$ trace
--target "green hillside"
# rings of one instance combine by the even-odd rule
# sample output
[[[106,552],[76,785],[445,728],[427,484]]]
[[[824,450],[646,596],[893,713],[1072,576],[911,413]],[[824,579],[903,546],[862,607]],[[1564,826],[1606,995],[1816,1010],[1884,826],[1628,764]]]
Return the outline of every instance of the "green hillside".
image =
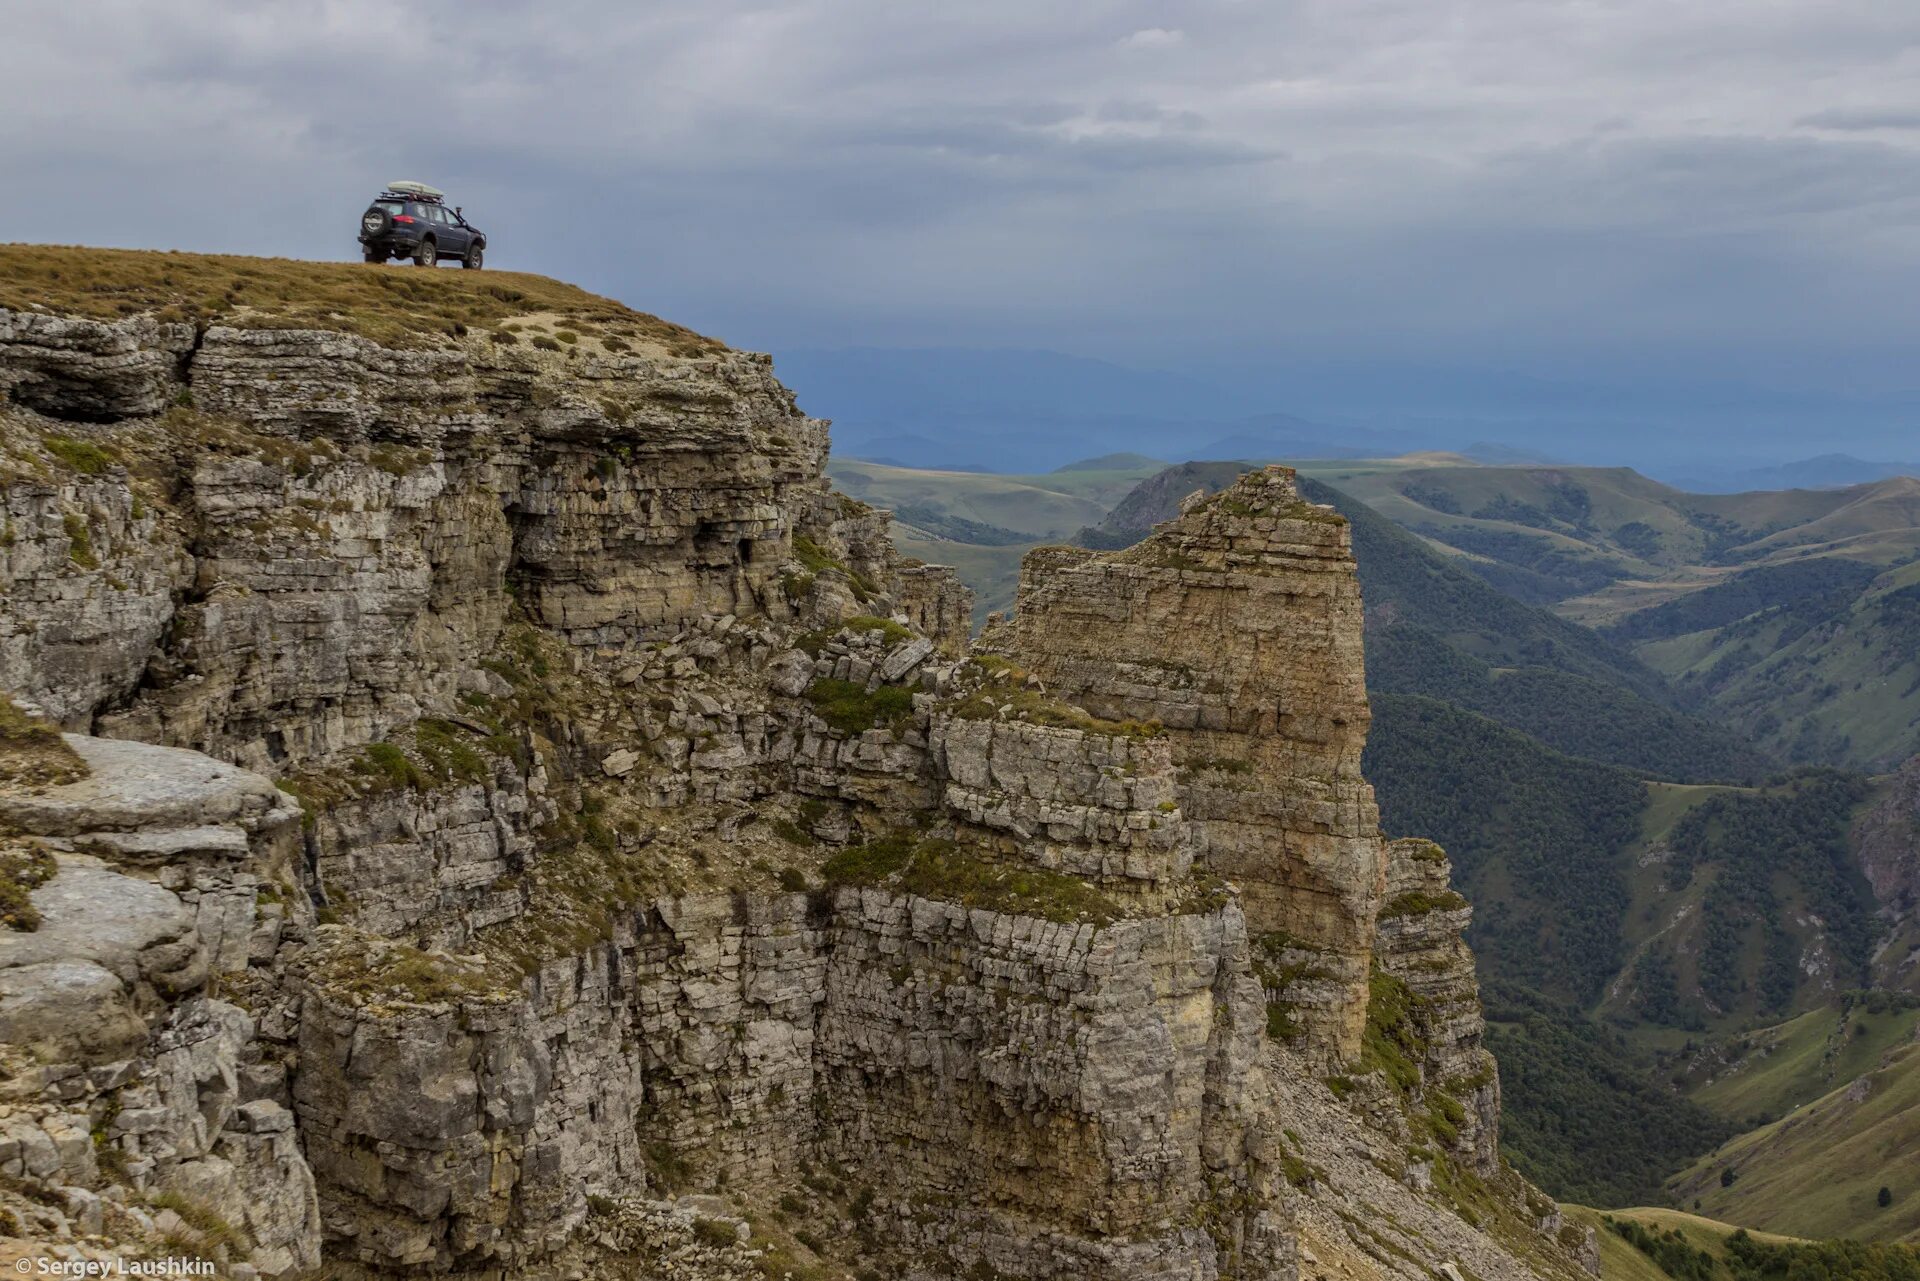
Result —
[[[1616,862],[1627,884],[1628,904],[1622,918],[1623,965],[1598,1010],[1613,1020],[1724,1036],[1834,1002],[1864,983],[1877,928],[1871,891],[1857,868],[1849,831],[1872,790],[1863,777],[1818,770],[1780,778],[1760,787],[1694,787],[1653,782],[1638,838],[1623,850]]]
[[[1886,770],[1920,750],[1920,562],[1907,562],[1884,570],[1851,562],[1814,562],[1831,566],[1821,588],[1756,610],[1727,623],[1678,634],[1661,634],[1686,623],[1685,598],[1623,622],[1616,633],[1645,628],[1649,637],[1633,642],[1636,654],[1674,679],[1677,688],[1709,705],[1726,721],[1785,759],[1811,763],[1845,763]],[[1718,615],[1740,606],[1719,598],[1708,600],[1702,612]],[[1728,591],[1739,590],[1748,574],[1726,582]]]
[[[1423,627],[1406,623],[1376,624],[1367,633],[1368,688],[1379,693],[1415,693],[1438,697],[1518,730],[1562,752],[1622,766],[1655,777],[1738,780],[1752,777],[1766,770],[1767,760],[1724,730],[1654,702],[1616,683],[1541,666],[1496,668],[1469,655]]]
[[[1741,780],[1765,771],[1766,759],[1720,727],[1670,707],[1671,696],[1660,677],[1588,629],[1503,595],[1345,493],[1314,480],[1302,480],[1302,493],[1347,515],[1367,611],[1368,688],[1383,693],[1411,693],[1441,698],[1536,738],[1559,751],[1656,775],[1685,780]]]
[[[902,553],[929,563],[952,566],[960,577],[974,592],[973,624],[977,628],[983,624],[988,613],[1010,609],[1017,588],[1021,559],[1037,542],[987,546],[948,539],[931,537],[910,526],[895,526],[893,540]]]
[[[1693,1164],[1669,1184],[1672,1192],[1686,1204],[1700,1203],[1703,1213],[1735,1223],[1809,1237],[1851,1237],[1868,1241],[1920,1241],[1920,1046],[1909,1043],[1884,1055],[1880,1066],[1779,1120],[1736,1137]],[[1889,1204],[1880,1206],[1878,1192],[1887,1187]]]
[[[1749,1127],[1766,1124],[1874,1069],[1888,1052],[1913,1041],[1920,1022],[1920,1002],[1905,994],[1851,992],[1782,1023],[1735,1036],[1680,1060],[1676,1078],[1690,1098],[1717,1114]]]
[[[1052,475],[1080,472],[1100,472],[1140,474],[1150,474],[1167,466],[1167,462],[1134,452],[1119,452],[1066,464],[1054,469]]]
[[[1887,564],[1920,547],[1920,481],[1900,477],[1842,489],[1774,491],[1727,495],[1689,495],[1624,468],[1453,465],[1413,469],[1345,468],[1336,483],[1389,518],[1485,563],[1484,570],[1518,595],[1557,600],[1595,592],[1620,579],[1657,579],[1685,571],[1703,587],[1711,581],[1703,567],[1741,567],[1795,559],[1814,552]]]
[[[1548,668],[1609,683],[1648,699],[1667,698],[1661,677],[1594,632],[1493,590],[1452,560],[1413,537],[1346,492],[1310,478],[1302,478],[1301,490],[1308,499],[1335,507],[1350,520],[1355,554],[1371,621],[1384,613],[1386,624],[1405,622],[1427,629],[1465,653],[1493,666]]]
[[[1143,478],[1094,523],[1079,530],[1071,541],[1082,546],[1103,549],[1127,547],[1147,536],[1156,524],[1177,517],[1181,500],[1198,490],[1210,494],[1226,488],[1256,464],[1243,461],[1202,461],[1171,465]]]
[[[1381,695],[1374,699],[1374,723],[1362,767],[1379,796],[1383,827],[1390,836],[1423,835],[1440,842],[1454,860],[1458,886],[1477,907],[1471,937],[1489,978],[1517,982],[1583,1005],[1595,1000],[1618,967],[1627,892],[1616,854],[1637,835],[1646,797],[1642,783],[1626,770],[1557,753],[1522,734],[1437,699],[1408,695]]]
[[[1348,472],[1339,485],[1389,519],[1459,553],[1467,565],[1499,589],[1530,603],[1551,603],[1594,592],[1622,579],[1650,578],[1707,560],[1723,535],[1724,520],[1689,510],[1684,495],[1625,468],[1452,465],[1396,471]]]
[[[1042,475],[1020,476],[897,467],[856,460],[830,459],[827,470],[838,490],[895,513],[895,541],[907,555],[937,564],[951,565],[975,594],[974,624],[979,627],[989,612],[1011,607],[1022,557],[1031,547],[1065,538],[1072,531],[1096,521],[1145,478],[1163,469],[1166,464],[1138,455],[1124,454],[1086,460]]]
[[[1502,1149],[1524,1175],[1557,1196],[1608,1205],[1664,1200],[1662,1182],[1670,1173],[1733,1132],[1734,1126],[1651,1078],[1641,1057],[1621,1035],[1584,1017],[1580,1011],[1514,985],[1492,984],[1484,988],[1488,1044],[1498,1061],[1502,1095]]]
[[[1561,1210],[1572,1223],[1594,1228],[1600,1249],[1601,1275],[1606,1281],[1920,1281],[1920,1251],[1910,1246],[1843,1240],[1811,1240],[1748,1229],[1697,1214],[1651,1207],[1604,1211],[1566,1204]]]
[[[1601,631],[1623,643],[1644,644],[1726,627],[1765,610],[1788,607],[1809,611],[1813,617],[1825,616],[1866,587],[1882,571],[1876,566],[1863,562],[1833,558],[1812,558],[1748,570],[1629,615]]]

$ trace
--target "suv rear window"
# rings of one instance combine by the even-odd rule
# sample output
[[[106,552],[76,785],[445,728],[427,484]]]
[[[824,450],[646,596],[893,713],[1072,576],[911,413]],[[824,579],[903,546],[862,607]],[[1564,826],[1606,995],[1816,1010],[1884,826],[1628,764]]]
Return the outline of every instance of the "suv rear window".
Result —
[[[397,215],[403,211],[403,205],[396,201],[376,201],[374,206],[391,215]]]

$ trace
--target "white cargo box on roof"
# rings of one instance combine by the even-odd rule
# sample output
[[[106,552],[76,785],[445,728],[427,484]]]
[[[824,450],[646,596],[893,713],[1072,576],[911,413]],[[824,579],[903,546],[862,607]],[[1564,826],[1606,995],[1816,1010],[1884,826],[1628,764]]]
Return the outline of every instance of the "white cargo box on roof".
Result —
[[[429,199],[442,199],[445,193],[438,189],[423,183],[408,181],[396,181],[388,183],[388,190],[397,193],[417,196]]]

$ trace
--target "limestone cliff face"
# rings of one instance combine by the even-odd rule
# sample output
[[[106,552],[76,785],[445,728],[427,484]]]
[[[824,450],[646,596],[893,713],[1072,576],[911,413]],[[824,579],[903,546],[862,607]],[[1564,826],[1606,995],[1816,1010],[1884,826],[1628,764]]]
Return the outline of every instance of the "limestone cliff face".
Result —
[[[0,1232],[98,1258],[189,1246],[241,1277],[325,1266],[370,1275],[978,1276],[1208,1281],[1320,1275],[1424,1276],[1450,1260],[1484,1278],[1568,1275],[1575,1265],[1543,1201],[1497,1161],[1498,1098],[1444,856],[1423,843],[1383,844],[1358,762],[1365,731],[1357,589],[1339,518],[1294,498],[1286,472],[1260,473],[1127,554],[1035,553],[1015,620],[969,652],[966,594],[946,571],[900,560],[879,514],[826,489],[824,425],[799,413],[764,359],[689,340],[662,347],[605,303],[570,347],[547,318],[399,349],[339,331],[0,312],[0,687],[0,905],[39,931],[0,930],[0,1035],[15,1063],[0,1104]],[[34,713],[69,730],[69,762]],[[449,291],[503,287],[440,276]]]
[[[120,438],[133,471],[152,474],[151,491],[109,473],[18,476],[8,488],[7,615],[31,604],[0,644],[0,680],[76,726],[109,709],[114,732],[184,743],[260,768],[278,769],[368,741],[458,695],[458,681],[495,647],[515,597],[536,624],[582,650],[618,650],[696,619],[735,615],[793,616],[780,587],[804,490],[820,492],[825,426],[798,413],[765,358],[731,352],[694,361],[605,356],[566,363],[480,341],[432,351],[389,351],[347,334],[213,328],[196,339],[190,326],[109,325],[12,315],[0,320],[0,358],[34,402],[74,416],[177,407]],[[72,516],[89,550],[76,557]]]
[[[43,1194],[11,1204],[8,1234],[47,1241],[116,1242],[159,1257],[168,1238],[213,1252],[213,1221],[245,1237],[255,1267],[271,1275],[313,1267],[320,1261],[321,1227],[314,1180],[285,1097],[286,1068],[272,1032],[247,1009],[252,966],[272,959],[284,929],[304,915],[301,904],[280,899],[273,886],[292,884],[298,848],[298,808],[263,779],[191,752],[137,743],[69,737],[87,776],[52,788],[0,787],[0,832],[36,835],[0,837],[0,860],[17,880],[22,860],[46,860],[48,876],[31,897],[41,919],[34,931],[0,930],[0,1058],[7,1070],[0,1094],[0,1173]],[[149,1189],[152,1198],[128,1198],[128,1187]]]
[[[1300,1011],[1306,1042],[1344,1060],[1359,1053],[1374,930],[1385,864],[1374,797],[1359,768],[1370,716],[1364,688],[1360,597],[1345,522],[1332,511],[1301,501],[1287,469],[1270,469],[1188,507],[1183,517],[1127,551],[1101,555],[1054,548],[1031,554],[1002,644],[1053,692],[1102,716],[1151,720],[1165,726],[1180,775],[1181,806],[1205,828],[1206,865],[1237,885],[1252,929],[1280,961],[1310,974],[1284,994]]]
[[[1402,1005],[1412,1044],[1419,1046],[1417,1092],[1431,1137],[1480,1174],[1493,1174],[1498,1168],[1499,1083],[1493,1058],[1484,1045],[1484,1024],[1472,956],[1463,938],[1472,913],[1464,898],[1450,889],[1450,864],[1441,848],[1424,840],[1402,839],[1389,845],[1386,893],[1378,920],[1377,949],[1381,976],[1372,1000]],[[1376,1024],[1383,1012],[1373,1011]]]

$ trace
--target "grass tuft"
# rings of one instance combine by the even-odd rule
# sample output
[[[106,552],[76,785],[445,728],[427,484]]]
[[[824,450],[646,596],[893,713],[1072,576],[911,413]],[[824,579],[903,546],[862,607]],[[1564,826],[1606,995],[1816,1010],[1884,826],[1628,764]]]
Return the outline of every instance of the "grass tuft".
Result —
[[[990,861],[948,839],[920,838],[898,831],[837,853],[822,871],[829,886],[884,886],[922,897],[1015,915],[1032,916],[1056,922],[1105,925],[1125,914],[1109,896],[1084,880],[1053,871]]]
[[[42,439],[46,450],[75,471],[92,476],[104,474],[120,461],[118,453],[111,448],[59,434],[49,434]]]
[[[89,771],[84,761],[66,744],[57,727],[40,718],[26,714],[4,694],[0,694],[0,784],[11,783],[32,787],[58,786],[86,777]]]
[[[910,719],[913,713],[912,690],[886,685],[869,692],[863,685],[843,680],[826,678],[815,681],[806,692],[806,697],[813,705],[816,714],[833,729],[850,734],[860,733],[884,724],[888,729],[896,729]]]
[[[31,901],[31,892],[54,877],[59,869],[55,860],[38,842],[29,841],[0,847],[0,925],[21,932],[36,932],[42,920],[39,910]]]

